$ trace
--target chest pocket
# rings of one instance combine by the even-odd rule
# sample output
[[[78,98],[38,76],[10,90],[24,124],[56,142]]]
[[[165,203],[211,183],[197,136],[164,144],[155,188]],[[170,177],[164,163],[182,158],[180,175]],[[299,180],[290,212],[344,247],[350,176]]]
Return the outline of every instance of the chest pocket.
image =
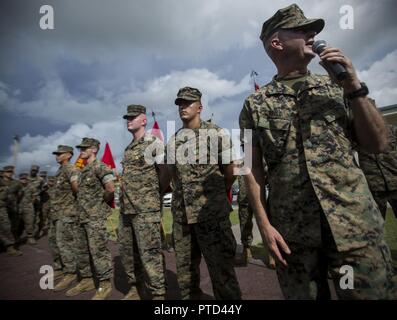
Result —
[[[334,107],[329,109],[323,112],[323,117],[325,121],[325,125],[326,125],[328,129],[332,131],[338,135],[343,135],[348,136],[348,119],[346,111],[344,107],[342,106],[336,106]]]
[[[285,152],[288,139],[291,127],[291,119],[279,118],[261,118],[258,123],[258,127],[260,143],[264,154],[267,161],[280,160]]]

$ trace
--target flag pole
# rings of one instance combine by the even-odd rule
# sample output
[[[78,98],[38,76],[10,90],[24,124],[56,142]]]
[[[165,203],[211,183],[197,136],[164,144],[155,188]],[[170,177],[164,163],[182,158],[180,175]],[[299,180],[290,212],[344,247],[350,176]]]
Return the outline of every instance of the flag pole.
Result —
[[[15,169],[16,169],[17,163],[17,158],[19,150],[20,139],[18,135],[16,135],[12,138],[14,139],[13,154],[13,164]]]

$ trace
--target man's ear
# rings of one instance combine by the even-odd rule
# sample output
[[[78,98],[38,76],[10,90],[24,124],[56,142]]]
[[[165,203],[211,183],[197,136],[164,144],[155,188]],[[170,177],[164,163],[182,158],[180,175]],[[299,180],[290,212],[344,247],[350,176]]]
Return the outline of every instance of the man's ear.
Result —
[[[203,107],[201,103],[200,104],[198,109],[198,113],[201,113],[203,109]]]
[[[283,49],[283,45],[279,38],[280,37],[274,37],[274,38],[270,40],[270,47],[276,50],[281,50]]]

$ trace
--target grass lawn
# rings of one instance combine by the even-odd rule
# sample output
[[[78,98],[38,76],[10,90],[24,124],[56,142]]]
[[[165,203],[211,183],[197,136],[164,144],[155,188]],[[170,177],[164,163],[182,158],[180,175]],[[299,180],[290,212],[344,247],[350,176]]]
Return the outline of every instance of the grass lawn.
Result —
[[[397,266],[397,220],[392,212],[393,211],[389,208],[386,218],[385,229],[386,241],[390,248],[394,262]],[[116,230],[118,227],[119,213],[119,209],[114,209],[112,215],[108,218],[108,222],[107,227],[109,234],[111,240],[117,240],[116,234]],[[166,234],[170,235],[172,231],[172,216],[170,208],[164,208],[163,213],[163,227]],[[253,254],[255,256],[263,256],[266,254],[265,249],[262,244],[258,244],[252,248]],[[233,225],[238,224],[239,222],[237,209],[230,214],[230,219]]]

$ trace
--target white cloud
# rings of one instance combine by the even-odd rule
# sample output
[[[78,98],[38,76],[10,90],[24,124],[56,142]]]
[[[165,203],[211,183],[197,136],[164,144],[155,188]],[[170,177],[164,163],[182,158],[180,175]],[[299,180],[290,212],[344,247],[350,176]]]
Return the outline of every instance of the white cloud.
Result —
[[[363,81],[368,85],[370,92],[370,96],[374,99],[379,107],[395,104],[397,103],[397,50],[394,50],[382,59],[373,63],[369,68],[358,73],[359,77]]]
[[[92,137],[101,141],[101,150],[98,157],[102,155],[106,142],[108,142],[112,151],[118,169],[120,169],[119,163],[120,163],[124,149],[131,139],[131,135],[126,131],[124,121],[118,121],[96,123],[92,127],[82,123],[72,125],[66,132],[56,132],[48,136],[39,135],[35,136],[26,135],[20,138],[20,149],[17,160],[17,172],[28,171],[32,164],[39,164],[42,170],[46,170],[53,174],[56,172],[58,166],[52,153],[56,149],[59,144],[69,145],[74,147],[80,143],[82,137]],[[4,166],[13,162],[13,158],[8,156],[0,165]],[[76,148],[73,161],[77,159],[78,151]]]
[[[247,75],[239,82],[223,79],[214,73],[206,69],[191,69],[182,71],[174,71],[164,76],[146,81],[140,90],[133,85],[122,88],[122,92],[112,92],[98,87],[97,96],[84,100],[72,95],[66,90],[64,85],[59,78],[50,78],[38,92],[34,100],[28,101],[20,101],[18,96],[10,95],[5,85],[0,86],[0,98],[5,108],[12,112],[69,124],[80,122],[91,124],[101,121],[118,120],[124,112],[126,105],[133,103],[143,104],[157,112],[165,118],[175,119],[175,112],[174,101],[179,88],[186,86],[198,87],[203,93],[203,102],[210,107],[211,103],[218,98],[229,98],[249,90],[249,75]]]

